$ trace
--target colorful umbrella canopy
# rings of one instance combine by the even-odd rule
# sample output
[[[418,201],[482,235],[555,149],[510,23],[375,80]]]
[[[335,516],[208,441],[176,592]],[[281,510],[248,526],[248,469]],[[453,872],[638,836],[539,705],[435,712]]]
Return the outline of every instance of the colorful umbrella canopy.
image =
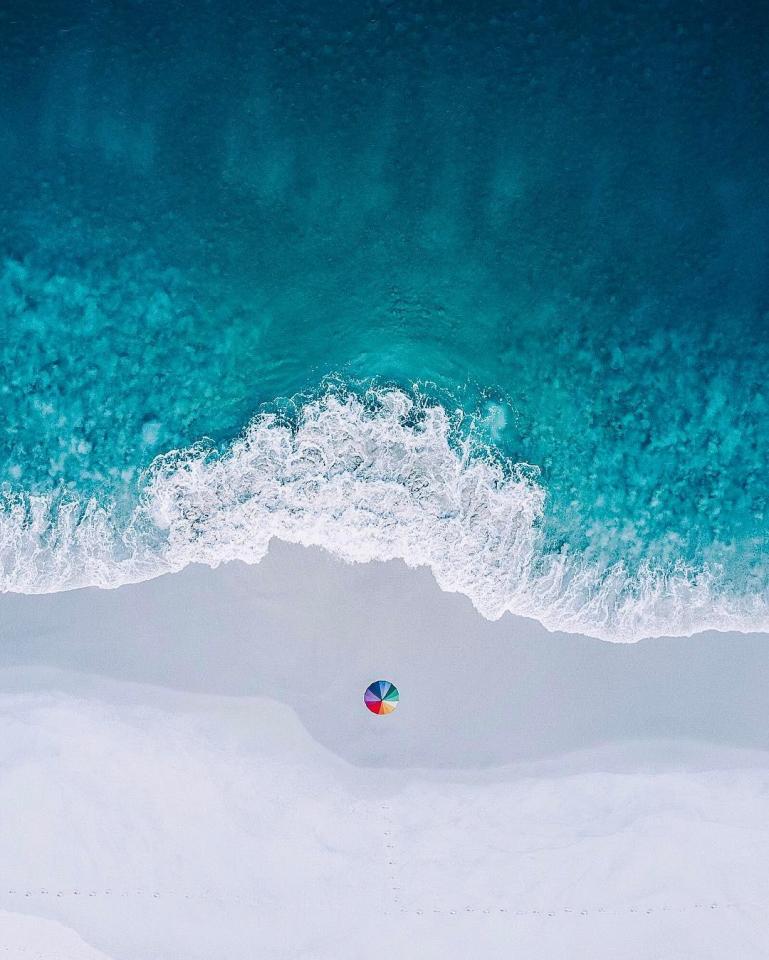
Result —
[[[394,711],[399,701],[399,693],[396,687],[390,681],[378,680],[369,685],[364,694],[364,703],[371,712],[380,715],[388,714]]]

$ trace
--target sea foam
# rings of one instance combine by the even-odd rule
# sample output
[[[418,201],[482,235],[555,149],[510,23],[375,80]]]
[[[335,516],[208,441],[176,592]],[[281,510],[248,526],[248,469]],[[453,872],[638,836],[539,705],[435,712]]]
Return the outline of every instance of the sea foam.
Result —
[[[656,570],[647,564],[631,575],[620,561],[599,570],[565,551],[548,553],[542,528],[548,496],[535,467],[507,462],[456,428],[458,415],[396,389],[379,389],[362,397],[334,389],[299,406],[291,419],[264,412],[223,452],[204,442],[157,457],[144,476],[138,502],[120,522],[115,507],[7,495],[0,519],[0,585],[4,591],[39,593],[85,586],[115,587],[200,563],[214,566],[234,559],[257,564],[266,554],[272,538],[325,549],[350,563],[401,559],[410,567],[428,566],[442,590],[464,593],[484,617],[495,620],[507,612],[535,618],[551,629],[583,633],[614,641],[633,641],[649,635],[686,635],[705,629],[765,629],[769,624],[766,599],[759,596],[732,597],[719,587],[719,571],[706,566],[696,571],[681,563]]]

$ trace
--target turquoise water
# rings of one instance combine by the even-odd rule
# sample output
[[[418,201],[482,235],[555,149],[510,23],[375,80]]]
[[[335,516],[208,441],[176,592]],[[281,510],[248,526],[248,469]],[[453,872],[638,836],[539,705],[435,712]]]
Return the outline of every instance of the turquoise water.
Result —
[[[0,10],[0,264],[2,404],[0,462],[5,507],[0,536],[0,580],[6,589],[33,591],[137,579],[195,560],[259,559],[269,535],[319,543],[353,560],[392,556],[431,565],[445,588],[464,590],[489,617],[510,609],[615,640],[704,628],[767,626],[766,480],[769,347],[769,120],[766,13],[716,4],[526,3],[508,11],[483,3],[231,3],[34,5]],[[272,451],[255,470],[253,444]]]

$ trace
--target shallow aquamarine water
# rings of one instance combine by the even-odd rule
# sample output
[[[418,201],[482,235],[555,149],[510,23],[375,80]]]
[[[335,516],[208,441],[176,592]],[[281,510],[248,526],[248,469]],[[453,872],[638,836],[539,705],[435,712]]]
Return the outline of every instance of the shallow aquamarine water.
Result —
[[[708,571],[721,613],[765,598],[769,338],[769,137],[766,14],[746,6],[727,13],[718,3],[637,5],[536,3],[506,11],[481,3],[230,3],[174,6],[67,4],[65,10],[6,6],[0,14],[0,169],[4,190],[0,214],[1,389],[0,464],[8,509],[35,494],[57,503],[95,499],[120,524],[138,501],[153,457],[209,437],[221,455],[259,411],[281,410],[291,421],[332,382],[361,395],[371,384],[417,392],[452,413],[451,444],[470,433],[511,464],[523,462],[546,496],[537,527],[539,559],[567,555],[599,581],[620,563],[631,580],[645,571]],[[2,550],[6,571],[18,560],[13,537]]]

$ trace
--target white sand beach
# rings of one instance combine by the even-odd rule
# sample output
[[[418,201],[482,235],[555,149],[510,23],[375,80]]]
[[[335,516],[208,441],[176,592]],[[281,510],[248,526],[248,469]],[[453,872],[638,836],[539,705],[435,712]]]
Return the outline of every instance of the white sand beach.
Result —
[[[347,565],[319,551],[274,542],[263,564],[202,567],[111,591],[91,589],[40,596],[0,596],[0,958],[60,960],[356,960],[374,948],[410,960],[522,957],[532,960],[756,960],[769,956],[769,637],[711,634],[626,645],[548,633],[538,623],[506,616],[496,623],[483,620],[464,596],[442,593],[426,570],[410,571],[402,563]],[[375,717],[361,703],[366,684],[382,677],[397,683],[402,701],[393,716]]]

